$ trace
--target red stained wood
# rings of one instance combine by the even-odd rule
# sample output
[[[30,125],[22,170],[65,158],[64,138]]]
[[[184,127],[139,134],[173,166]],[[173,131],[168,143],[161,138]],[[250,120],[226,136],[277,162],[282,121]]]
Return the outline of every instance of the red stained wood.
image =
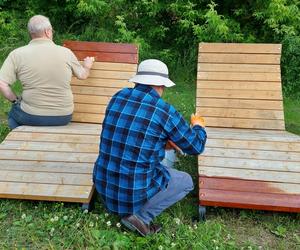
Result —
[[[95,42],[72,41],[64,41],[64,46],[72,50],[73,51],[90,51],[101,52],[118,53],[137,54],[138,52],[138,46],[133,44],[115,43]]]
[[[232,191],[201,189],[199,196],[200,201],[199,204],[203,206],[219,206],[226,207],[243,208],[250,209],[269,210],[273,211],[296,212],[300,212],[300,195],[274,194],[247,192]]]
[[[138,63],[138,55],[136,54],[129,54],[113,53],[105,52],[85,51],[73,51],[76,56],[79,59],[77,60],[82,60],[86,57],[88,56],[92,56],[95,57],[95,61],[102,62],[106,62],[125,63],[129,63],[134,64]]]

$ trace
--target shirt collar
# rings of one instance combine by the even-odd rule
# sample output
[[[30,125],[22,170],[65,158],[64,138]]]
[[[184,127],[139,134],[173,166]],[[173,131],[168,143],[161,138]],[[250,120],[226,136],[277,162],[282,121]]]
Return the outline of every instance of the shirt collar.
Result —
[[[36,39],[32,39],[29,43],[30,44],[34,44],[49,43],[53,43],[53,41],[49,39],[45,38],[34,38]]]
[[[142,92],[147,93],[156,98],[160,98],[160,96],[155,89],[154,89],[150,86],[142,84],[136,84],[136,86],[134,88]]]

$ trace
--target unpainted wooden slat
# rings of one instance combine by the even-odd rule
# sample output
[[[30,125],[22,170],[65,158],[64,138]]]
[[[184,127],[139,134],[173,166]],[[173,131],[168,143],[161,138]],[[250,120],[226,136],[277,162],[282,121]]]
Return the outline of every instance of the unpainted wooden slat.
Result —
[[[256,193],[262,193],[283,194],[295,194],[300,195],[300,184],[279,183],[273,182],[253,181],[240,179],[218,178],[209,178],[202,175],[199,179],[199,186],[200,190],[203,189],[224,190],[231,191],[249,192],[250,191]]]
[[[231,81],[230,83],[227,81],[218,81],[202,80],[198,80],[197,83],[197,88],[200,89],[205,89],[236,90],[258,90],[263,91],[261,90],[276,91],[281,91],[281,83],[279,82],[263,82],[235,81]]]
[[[95,162],[98,155],[98,153],[83,153],[75,152],[77,153],[67,152],[54,152],[40,151],[20,150],[16,152],[15,150],[6,150],[2,149],[1,151],[0,160],[26,160],[43,161],[64,162],[68,162],[89,163],[93,163]]]
[[[214,127],[235,128],[243,128],[264,129],[279,130],[283,130],[285,129],[285,125],[284,120],[272,120],[252,119],[238,118],[232,119],[234,118],[214,117],[204,117],[206,122],[207,127]]]
[[[266,55],[262,54],[235,54],[205,53],[199,53],[198,60],[198,62],[203,63],[211,63],[242,64],[271,64],[276,65],[280,64],[280,55],[276,55],[270,54]]]
[[[201,205],[206,206],[217,206],[230,207],[254,209],[259,209],[277,211],[296,212],[300,212],[300,195],[274,194],[266,194],[250,192],[243,192],[218,190],[218,191],[206,189],[202,189],[199,197]]]
[[[111,96],[104,96],[92,95],[74,94],[74,102],[77,103],[95,104],[102,104],[107,105],[109,101],[111,98]]]
[[[282,46],[281,44],[270,44],[248,43],[200,43],[199,46],[199,53],[210,53],[214,52],[219,53],[240,53],[259,54],[281,54],[281,50]]]
[[[108,88],[98,87],[80,86],[74,86],[73,84],[72,88],[72,92],[75,94],[86,95],[91,95],[95,96],[96,95],[101,96],[105,96],[106,98],[112,96],[120,90],[119,88]]]
[[[248,90],[239,90],[233,89],[229,90],[207,89],[197,89],[197,97],[200,98],[215,98],[236,99],[241,99],[262,100],[282,100],[282,92],[280,91],[268,91]]]
[[[211,138],[211,136],[207,141],[206,146],[210,147],[225,148],[232,148],[249,149],[268,150],[283,151],[300,152],[300,139],[298,143],[296,142],[274,141],[262,141],[254,140],[232,139]]]
[[[114,71],[131,72],[136,72],[137,68],[137,65],[133,64],[119,63],[103,62],[99,62],[95,61],[92,66],[92,69],[94,69],[108,71]],[[80,63],[83,63],[83,61],[80,61]]]
[[[235,64],[215,63],[199,63],[198,66],[198,72],[240,72],[259,73],[257,72],[264,73],[280,73],[280,66],[278,65],[271,65],[251,64]]]
[[[27,160],[29,161],[21,160],[0,160],[0,171],[5,170],[23,172],[21,171],[30,172],[41,172],[60,173],[87,174],[91,174],[93,173],[94,163],[88,163],[66,162],[59,162],[39,161]]]
[[[74,51],[80,50],[81,51],[99,51],[104,52],[123,53],[138,53],[138,49],[137,45],[132,44],[118,43],[97,42],[76,41],[71,41],[67,40],[63,42],[64,46]]]
[[[102,123],[104,119],[104,114],[100,114],[84,113],[75,112],[73,115],[72,121],[88,123]]]
[[[127,87],[133,87],[133,84],[127,81],[128,80],[113,79],[109,79],[93,78],[89,78],[85,80],[80,80],[74,77],[73,76],[71,83],[71,85],[80,86],[100,87],[111,88],[119,88],[119,89]]]
[[[202,97],[196,99],[196,103],[197,109],[201,110],[201,107],[210,107],[231,108],[239,108],[252,109],[283,110],[283,105],[281,100],[265,100],[249,99],[251,100],[243,99],[231,99],[227,98],[221,99],[217,99],[212,97],[210,98],[206,98]],[[202,89],[198,91],[202,92]]]
[[[0,182],[0,198],[19,199],[39,200],[52,201],[77,202],[88,203],[91,199],[91,195],[94,190],[93,186],[83,186],[69,185],[45,184],[14,182]]]
[[[251,159],[234,158],[222,157],[211,156],[201,155],[198,159],[199,169],[205,166],[208,167],[213,167],[224,168],[224,172],[226,172],[226,168],[246,169],[255,170],[262,170],[280,172],[291,172],[300,173],[298,162],[284,161]]]
[[[131,77],[135,75],[135,72],[131,72],[117,71],[111,71],[97,70],[91,69],[90,72],[89,78],[104,79],[121,79],[126,81],[131,78]]]
[[[24,141],[28,141],[49,142],[54,142],[75,143],[90,143],[99,142],[101,136],[97,135],[89,135],[85,134],[81,136],[72,134],[67,134],[47,133],[42,133],[44,132],[38,133],[22,132],[18,132],[16,133],[9,133],[6,140]],[[0,149],[3,149],[3,147],[0,143]]]
[[[92,186],[93,184],[91,177],[92,178],[91,174],[86,174],[56,173],[33,172],[28,172],[22,171],[22,172],[2,170],[1,172],[0,170],[0,182],[14,182],[37,183],[41,183],[46,184],[44,183],[54,184],[65,185],[86,186]]]
[[[37,151],[66,152],[71,152],[76,153],[74,152],[85,153],[98,153],[99,149],[99,144],[94,142],[81,144],[82,143],[76,143],[54,142],[45,142],[23,141],[13,141],[5,140],[2,146],[1,147],[6,149],[13,150],[24,150]],[[1,153],[5,153],[5,150],[4,152]]]
[[[198,113],[203,116],[208,117],[221,117],[242,118],[255,118],[260,119],[283,120],[284,116],[283,111],[258,110],[248,109],[240,109],[213,107],[215,108],[203,107],[198,109]]]
[[[241,72],[205,72],[199,71],[197,77],[198,80],[223,81],[251,81],[255,82],[255,81],[276,82],[281,81],[281,78],[280,73],[263,73],[257,72],[253,73],[252,71],[251,73],[245,72],[247,73]],[[259,89],[259,86],[256,88]]]
[[[78,59],[79,60],[83,60],[86,56],[94,57],[96,61],[105,62],[111,62],[126,63],[137,64],[138,62],[138,58],[137,54],[128,54],[112,53],[104,52],[86,51],[73,51],[76,56]]]
[[[104,114],[106,109],[106,105],[101,105],[89,104],[85,104],[75,103],[74,108],[74,112],[87,113]]]
[[[235,178],[251,180],[262,181],[278,182],[300,184],[300,173],[291,172],[271,171],[252,169],[248,169],[228,168],[230,167],[225,168],[221,168],[214,166],[200,166],[199,171],[199,175],[203,175],[209,177]]]

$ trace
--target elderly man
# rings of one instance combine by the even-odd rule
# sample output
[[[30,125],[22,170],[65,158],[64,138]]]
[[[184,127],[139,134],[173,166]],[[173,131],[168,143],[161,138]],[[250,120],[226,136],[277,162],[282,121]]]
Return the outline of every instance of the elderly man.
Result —
[[[58,125],[65,125],[71,120],[73,109],[73,99],[70,84],[72,73],[79,79],[86,79],[93,64],[94,58],[90,57],[85,58],[82,66],[78,61],[74,54],[68,49],[57,45],[52,41],[53,35],[53,30],[50,22],[47,17],[40,15],[36,15],[31,18],[28,23],[28,30],[32,40],[28,45],[18,48],[12,51],[4,62],[0,71],[0,90],[6,99],[13,103],[8,119],[9,128],[13,129],[21,125],[45,126]],[[18,97],[13,93],[9,85],[13,84],[16,80],[20,80],[23,88],[22,96]]]
[[[93,177],[97,190],[108,210],[121,216],[123,224],[130,229],[138,232],[143,236],[158,232],[162,227],[149,223],[164,210],[183,198],[194,188],[191,176],[184,172],[166,166],[162,164],[165,154],[166,145],[168,141],[176,145],[185,153],[193,155],[200,154],[204,149],[206,141],[206,135],[203,118],[193,115],[191,121],[191,127],[173,107],[161,98],[165,87],[176,85],[168,77],[168,68],[162,61],[150,59],[140,63],[137,74],[130,81],[136,84],[134,88],[125,88],[113,96],[107,108],[105,118],[103,122],[99,155],[95,164]]]

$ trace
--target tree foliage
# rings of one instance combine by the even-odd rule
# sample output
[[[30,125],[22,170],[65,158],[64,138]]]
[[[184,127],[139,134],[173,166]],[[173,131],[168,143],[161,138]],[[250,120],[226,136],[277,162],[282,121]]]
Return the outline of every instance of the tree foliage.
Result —
[[[67,38],[96,41],[134,42],[140,45],[141,58],[157,57],[162,58],[170,65],[175,67],[178,60],[189,55],[186,63],[195,68],[196,60],[197,44],[202,41],[213,42],[252,42],[283,43],[283,51],[282,66],[285,94],[300,92],[299,76],[300,46],[300,4],[298,0],[214,0],[167,0],[163,1],[155,0],[28,0],[0,0],[0,39],[2,54],[5,55],[14,47],[26,44],[29,39],[26,32],[26,25],[29,17],[35,14],[42,14],[49,17],[58,35],[56,36],[57,42]]]

